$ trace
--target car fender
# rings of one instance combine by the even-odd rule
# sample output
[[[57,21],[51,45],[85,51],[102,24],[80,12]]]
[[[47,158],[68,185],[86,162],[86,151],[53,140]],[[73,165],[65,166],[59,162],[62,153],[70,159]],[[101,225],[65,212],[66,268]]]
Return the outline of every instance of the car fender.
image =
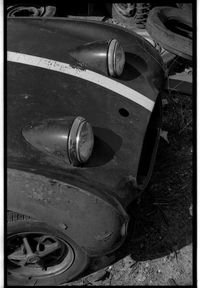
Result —
[[[8,209],[31,217],[40,221],[46,222],[65,233],[70,237],[91,256],[103,255],[116,249],[121,245],[126,236],[127,227],[129,218],[125,211],[116,199],[108,199],[80,188],[69,184],[33,173],[12,169],[8,169]]]

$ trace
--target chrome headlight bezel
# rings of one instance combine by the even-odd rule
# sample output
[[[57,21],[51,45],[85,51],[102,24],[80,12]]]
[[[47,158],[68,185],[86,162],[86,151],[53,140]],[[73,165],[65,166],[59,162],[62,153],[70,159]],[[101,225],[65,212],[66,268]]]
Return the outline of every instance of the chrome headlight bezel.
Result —
[[[69,133],[68,142],[68,151],[69,159],[72,164],[76,165],[87,162],[90,157],[91,156],[94,144],[94,137],[92,127],[88,121],[87,122],[85,118],[79,116],[77,117],[76,117],[72,125]],[[80,144],[82,139],[81,133],[83,128],[84,128],[84,125],[87,125],[90,139],[89,147],[85,156],[82,155],[81,150]]]
[[[120,76],[123,72],[124,67],[125,63],[125,53],[123,48],[119,42],[118,40],[114,39],[110,41],[110,42],[108,50],[108,69],[109,75],[113,77]]]

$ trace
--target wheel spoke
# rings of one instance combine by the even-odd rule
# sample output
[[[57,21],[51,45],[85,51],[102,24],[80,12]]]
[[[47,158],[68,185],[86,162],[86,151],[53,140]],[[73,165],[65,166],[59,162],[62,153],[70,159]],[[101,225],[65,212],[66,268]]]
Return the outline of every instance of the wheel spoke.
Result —
[[[20,266],[25,266],[25,265],[27,261],[27,256],[28,255],[24,254],[24,247],[23,245],[20,247],[21,248],[8,255],[8,258],[11,262]]]
[[[20,260],[18,261],[22,260],[26,260],[27,257],[24,253],[23,255],[21,250],[17,250],[19,251],[16,251],[12,253],[9,255],[8,254],[8,259],[11,260]]]
[[[8,271],[12,274],[13,271],[21,277],[45,277],[48,275],[53,275],[68,268],[71,264],[74,258],[74,254],[70,248],[67,243],[54,236],[50,234],[44,234],[39,232],[27,233],[23,232],[18,235],[18,234],[10,236],[8,242]]]
[[[31,256],[35,254],[33,252],[26,237],[25,238],[24,236],[23,241],[27,254],[27,256]]]
[[[44,245],[45,249],[44,247],[44,251],[40,251],[36,254],[40,257],[42,257],[46,256],[60,248],[60,244],[58,242],[54,242],[56,243],[48,244]]]

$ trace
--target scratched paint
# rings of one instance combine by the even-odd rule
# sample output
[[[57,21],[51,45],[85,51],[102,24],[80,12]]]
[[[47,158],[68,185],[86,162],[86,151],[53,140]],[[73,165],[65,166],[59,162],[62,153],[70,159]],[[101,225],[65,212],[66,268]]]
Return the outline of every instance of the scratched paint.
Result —
[[[128,226],[128,216],[122,208],[120,210],[104,199],[88,191],[87,193],[82,189],[44,176],[12,169],[8,169],[8,204],[7,208],[18,213],[29,216],[40,221],[45,222],[53,227],[60,228],[66,235],[72,239],[80,246],[85,248],[89,254],[94,256],[113,251],[119,247],[125,239],[126,235],[122,235],[121,231],[124,225]],[[48,191],[51,191],[50,196]]]
[[[138,104],[151,112],[153,110],[155,102],[135,90],[128,87],[108,77],[106,77],[100,74],[87,69],[80,69],[77,67],[72,67],[70,64],[57,61],[50,59],[40,57],[26,54],[8,51],[7,56],[7,60],[11,62],[19,63],[23,64],[42,68],[66,74],[86,80],[108,89]]]

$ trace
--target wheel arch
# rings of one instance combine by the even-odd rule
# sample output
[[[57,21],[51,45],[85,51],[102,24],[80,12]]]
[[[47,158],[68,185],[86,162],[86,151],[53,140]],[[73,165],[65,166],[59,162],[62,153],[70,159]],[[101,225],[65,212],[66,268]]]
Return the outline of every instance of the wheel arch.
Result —
[[[121,212],[109,202],[93,194],[68,184],[50,179],[43,176],[27,172],[12,169],[8,169],[8,185],[7,190],[8,198],[7,209],[30,217],[39,221],[48,223],[52,226],[60,230],[78,244],[81,248],[85,250],[89,256],[97,256],[106,254],[118,248],[123,242],[126,236],[128,221],[128,216],[121,206]]]

